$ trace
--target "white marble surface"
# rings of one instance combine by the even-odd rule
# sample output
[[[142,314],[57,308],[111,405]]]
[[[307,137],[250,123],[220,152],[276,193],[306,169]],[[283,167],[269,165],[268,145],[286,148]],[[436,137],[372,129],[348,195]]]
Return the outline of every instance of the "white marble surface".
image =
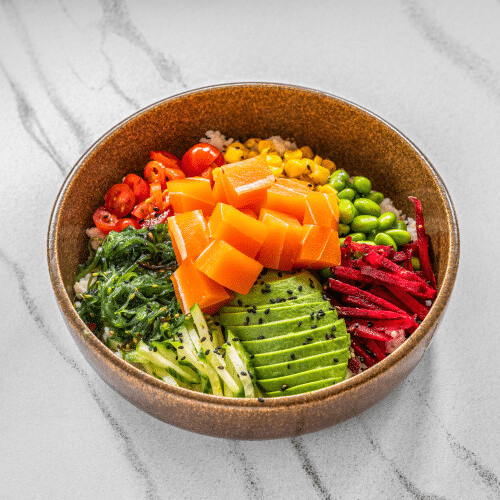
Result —
[[[272,2],[68,0],[0,1],[0,196],[4,221],[0,243],[0,294],[2,354],[0,368],[0,498],[9,499],[52,498],[95,499],[265,499],[387,499],[500,499],[500,388],[498,370],[500,339],[497,317],[500,303],[498,196],[500,192],[500,6],[499,0],[456,1],[276,1]],[[51,208],[64,177],[82,153],[106,130],[141,107],[177,92],[210,84],[240,81],[277,81],[310,86],[345,97],[381,115],[413,139],[439,170],[454,200],[461,229],[461,263],[454,294],[434,342],[418,367],[391,395],[365,413],[334,428],[303,437],[267,442],[228,441],[196,435],[159,422],[133,407],[101,381],[83,359],[64,326],[50,286],[45,255],[46,232]]]

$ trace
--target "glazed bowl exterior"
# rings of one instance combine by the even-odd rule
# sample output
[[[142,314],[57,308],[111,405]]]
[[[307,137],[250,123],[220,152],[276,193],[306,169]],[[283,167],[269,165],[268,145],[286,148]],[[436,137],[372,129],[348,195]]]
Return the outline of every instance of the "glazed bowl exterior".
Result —
[[[93,144],[77,163],[64,182],[53,208],[48,235],[48,263],[52,284],[58,304],[73,338],[85,358],[103,380],[134,405],[162,421],[195,432],[218,437],[241,439],[268,439],[294,436],[319,430],[341,422],[363,411],[386,396],[414,369],[429,345],[442,318],[453,288],[459,262],[459,232],[453,205],[443,181],[425,156],[398,130],[370,112],[341,98],[323,92],[283,84],[241,83],[202,88],[167,98],[136,113],[116,126]],[[420,326],[398,350],[370,369],[342,383],[306,394],[264,400],[217,397],[171,386],[141,371],[118,357],[88,330],[73,306],[73,285],[78,265],[87,259],[87,239],[85,229],[92,226],[92,213],[102,202],[106,190],[129,172],[142,172],[152,150],[168,150],[179,156],[201,138],[207,130],[219,130],[227,136],[240,140],[277,135],[295,140],[298,145],[308,145],[321,156],[329,158],[352,175],[364,175],[370,178],[376,189],[391,197],[398,208],[413,217],[413,205],[406,199],[411,195],[420,199],[423,205],[427,232],[431,239],[433,262],[438,284],[438,295],[429,313]]]

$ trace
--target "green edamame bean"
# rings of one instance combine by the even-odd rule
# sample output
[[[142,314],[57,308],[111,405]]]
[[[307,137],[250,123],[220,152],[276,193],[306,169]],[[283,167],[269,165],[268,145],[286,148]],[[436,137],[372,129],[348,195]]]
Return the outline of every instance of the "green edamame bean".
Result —
[[[406,225],[404,221],[400,220],[396,220],[396,221],[391,229],[397,229],[401,230],[406,231]]]
[[[351,201],[353,201],[356,195],[356,191],[354,189],[345,187],[347,188],[345,188],[338,192],[338,195],[337,195],[339,199],[347,199]]]
[[[397,220],[396,214],[392,212],[385,212],[379,216],[378,221],[378,226],[377,230],[382,232],[392,228],[396,222]]]
[[[344,236],[350,233],[350,226],[347,224],[339,223],[338,232],[339,236]]]
[[[360,232],[355,232],[357,233],[352,233],[347,236],[350,236],[352,239],[352,241],[357,241],[355,242],[361,241],[366,239],[366,235],[364,233]]]
[[[360,197],[354,201],[354,205],[357,209],[361,215],[371,215],[376,217],[380,217],[381,213],[380,206],[373,201],[367,198]]]
[[[339,179],[344,182],[348,181],[349,179],[349,175],[344,169],[341,169],[334,171],[331,175],[330,179],[335,178],[335,179]]]
[[[412,266],[414,271],[419,271],[421,270],[421,266],[419,258],[415,256],[412,256],[411,259]]]
[[[382,232],[376,234],[376,236],[374,241],[376,245],[392,246],[393,247],[396,252],[397,250],[397,246],[393,238],[386,233]]]
[[[405,230],[395,229],[390,229],[385,232],[385,233],[391,237],[398,246],[402,246],[405,245],[411,241],[411,236],[409,232]]]
[[[377,231],[375,230],[373,230],[366,233],[366,239],[373,242],[375,239],[375,235],[376,237]]]
[[[354,177],[352,182],[357,192],[363,195],[368,195],[371,191],[371,182],[368,178],[361,176],[357,176],[355,177]]]
[[[345,185],[347,189],[348,188],[355,190],[354,185],[353,183],[349,181],[349,179],[345,181]]]
[[[373,191],[364,196],[367,196],[365,197],[373,201],[379,205],[381,204],[384,198],[384,196],[381,192]]]
[[[366,233],[376,229],[378,225],[378,221],[377,217],[372,216],[368,215],[358,215],[352,220],[351,225],[351,231],[356,232],[362,232]]]
[[[340,217],[339,218],[341,223],[346,224],[350,224],[357,215],[357,210],[351,201],[344,199],[340,199],[338,205],[340,213]],[[359,231],[354,231],[357,232]]]
[[[345,237],[341,237],[340,239],[339,237],[339,245],[341,246],[343,245],[345,241]]]
[[[337,193],[341,192],[345,187],[345,182],[338,178],[333,178],[331,177],[328,184],[337,191]]]

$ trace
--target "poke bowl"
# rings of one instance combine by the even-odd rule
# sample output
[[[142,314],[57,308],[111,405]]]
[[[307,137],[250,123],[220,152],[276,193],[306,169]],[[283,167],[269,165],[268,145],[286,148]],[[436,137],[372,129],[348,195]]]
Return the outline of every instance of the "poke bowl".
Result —
[[[390,124],[360,106],[321,91],[275,83],[240,83],[208,87],[169,97],[134,114],[99,138],[75,165],[62,186],[53,209],[48,234],[48,265],[56,299],[71,335],[89,364],[107,384],[138,408],[165,422],[196,433],[232,439],[273,439],[313,432],[347,420],[384,398],[415,368],[432,340],[451,296],[459,261],[459,231],[452,202],[440,175],[414,144]],[[208,172],[184,161],[199,146],[213,155]],[[127,324],[117,338],[105,316],[111,296],[120,297],[120,306],[108,314]],[[287,213],[276,214],[277,206],[271,204],[271,189],[281,204],[289,183],[296,187]],[[119,277],[108,253],[123,247]],[[211,206],[198,194],[187,193],[187,184],[209,192]],[[143,304],[132,313],[142,320],[131,325],[130,306],[142,296]],[[134,192],[133,201],[123,210],[120,195]],[[148,211],[139,203],[138,186],[150,181],[142,202]],[[182,227],[195,228],[194,237],[182,240]],[[380,209],[387,200],[397,217]],[[414,242],[405,239],[409,232],[413,216]],[[168,289],[163,296],[157,292],[158,283]],[[317,240],[323,238],[321,253],[316,251]],[[301,325],[310,312],[312,325]],[[160,179],[167,163],[170,174]],[[276,235],[285,227],[280,245]],[[223,231],[232,219],[232,232]],[[306,203],[297,214],[297,203]],[[118,282],[125,287],[115,293]]]

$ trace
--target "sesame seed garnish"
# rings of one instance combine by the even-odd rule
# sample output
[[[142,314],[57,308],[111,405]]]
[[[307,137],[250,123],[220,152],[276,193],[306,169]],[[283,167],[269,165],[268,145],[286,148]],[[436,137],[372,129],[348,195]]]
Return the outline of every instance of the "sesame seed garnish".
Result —
[[[303,286],[301,285],[299,286],[298,287],[298,291],[300,291],[300,293],[303,289]]]
[[[334,357],[336,358],[333,359],[334,363],[338,363],[339,362],[338,358]]]
[[[314,329],[318,327],[316,326],[318,325],[314,324],[312,326],[311,324],[311,329]]]
[[[264,335],[261,335],[256,338],[260,340],[261,340],[265,338]]]
[[[157,346],[153,346],[153,351],[156,352],[157,352]]]
[[[239,341],[239,339],[235,337],[236,338],[232,338],[232,341],[235,342]]]
[[[314,338],[309,336],[307,337],[306,338],[307,341],[312,341],[313,339]]]
[[[186,356],[184,356],[179,360],[185,360],[186,358]]]
[[[207,355],[211,352],[210,351],[208,348],[205,352],[205,355]]]
[[[302,321],[300,321],[297,326],[300,328],[302,324]]]
[[[219,371],[220,370],[223,370],[225,368],[222,366],[218,366]]]
[[[267,314],[265,315],[269,314],[270,310],[268,307],[264,312],[264,314]]]
[[[242,301],[238,299],[237,302],[239,306],[242,306]]]
[[[226,341],[226,344],[229,346],[231,346],[231,343],[228,341]]]
[[[287,384],[283,384],[280,389],[280,391],[285,391],[288,387],[288,385]]]
[[[259,318],[259,324],[262,324],[263,322],[263,318]]]
[[[206,339],[206,337],[203,337],[199,340],[202,342],[204,342]]]
[[[332,330],[334,333],[336,330],[336,325],[332,325],[331,331]]]
[[[277,273],[278,277],[282,277],[282,272],[280,271]]]
[[[248,374],[244,371],[243,371],[239,373],[243,376],[246,376]]]
[[[290,369],[290,364],[287,364],[287,369]]]
[[[264,403],[264,398],[260,397],[256,398],[258,399],[258,401],[262,403],[263,401]]]
[[[252,359],[256,356],[254,354],[250,354],[249,358],[250,356],[250,359]]]
[[[290,296],[291,295],[293,294],[293,290],[287,290],[287,292]]]

